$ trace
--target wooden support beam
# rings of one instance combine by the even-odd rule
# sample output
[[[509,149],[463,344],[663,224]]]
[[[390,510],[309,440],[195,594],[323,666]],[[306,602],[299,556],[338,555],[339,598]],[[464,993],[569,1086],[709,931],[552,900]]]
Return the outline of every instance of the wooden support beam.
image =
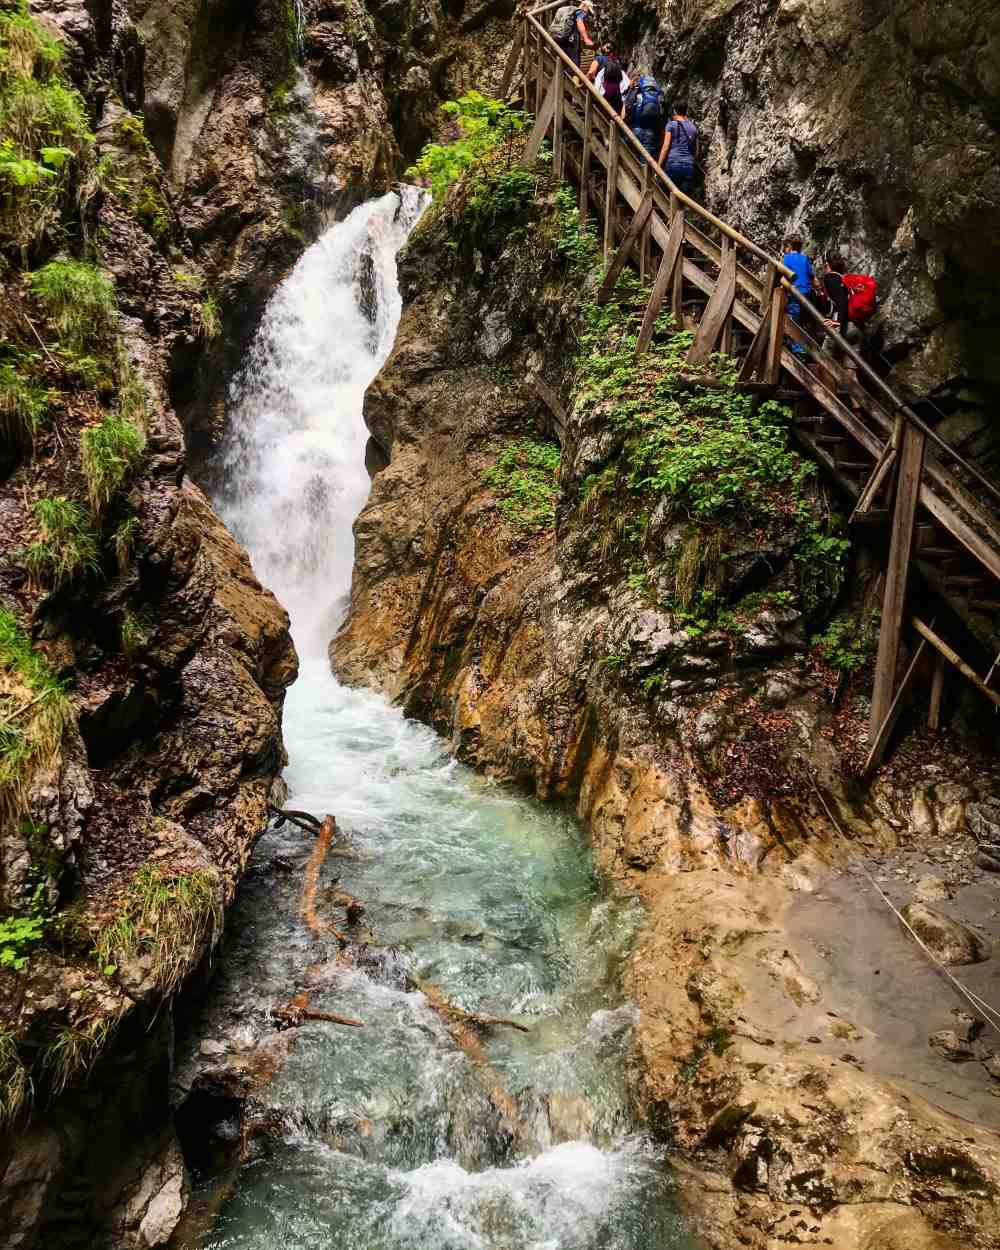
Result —
[[[892,706],[899,649],[902,631],[912,549],[915,514],[920,491],[926,437],[914,427],[908,425],[903,436],[889,556],[883,600],[871,711],[870,738],[874,742]]]
[[[915,651],[910,663],[881,725],[873,737],[862,775],[862,781],[866,782],[880,764],[891,735],[903,706],[905,696],[912,683],[919,664],[927,647],[927,641],[922,638]]]
[[[640,281],[645,281],[648,273],[650,260],[649,252],[650,248],[650,228],[648,219],[641,232],[639,247],[639,267]],[[643,168],[641,177],[644,200],[648,194],[652,210],[652,169],[647,163]]]
[[[584,124],[583,147],[581,162],[579,201],[579,220],[581,231],[585,228],[589,212],[589,192],[590,172],[593,141],[593,100],[589,91],[586,96],[584,110]]]
[[[942,639],[928,626],[918,618],[914,617],[912,623],[917,632],[924,638],[990,700],[1000,708],[1000,694],[988,687],[973,669]]]
[[[603,251],[606,262],[615,246],[615,201],[617,193],[619,149],[620,145],[618,128],[613,123],[610,127],[605,206]]]
[[[928,716],[928,728],[933,731],[937,731],[940,727],[944,683],[946,668],[946,659],[940,652],[936,652],[935,659],[935,665],[932,680]]]
[[[547,55],[541,34],[536,34],[535,63],[535,89],[534,106],[531,111],[537,116],[543,107],[543,95],[545,88],[545,67]]]
[[[555,420],[560,443],[568,422],[568,415],[556,394],[540,377],[535,377],[534,382],[534,388],[537,395],[549,409]]]
[[[652,338],[656,321],[667,293],[680,266],[679,263],[684,235],[684,216],[682,211],[678,211],[674,215],[671,225],[670,235],[659,267],[650,300],[647,306],[638,338],[636,352],[637,359],[647,350]]]
[[[652,194],[647,194],[636,211],[619,248],[614,257],[597,294],[596,302],[600,306],[608,302],[624,267],[650,215],[652,207]]]
[[[719,339],[719,350],[726,355],[732,355],[732,332],[733,328],[732,305],[730,303],[730,310],[725,319]],[[734,246],[729,236],[723,236],[722,255],[720,269],[720,277],[722,271],[726,269],[731,252],[732,260],[734,280],[734,301],[736,292],[737,280],[736,276],[737,266]]]
[[[894,466],[897,456],[897,449],[890,441],[885,446],[877,463],[860,496],[850,519],[850,524],[855,524],[864,519],[865,515],[870,511],[875,498]]]
[[[557,180],[562,180],[564,169],[565,136],[564,123],[565,101],[565,76],[557,65],[553,79],[553,85],[555,89],[555,99],[553,115],[553,170]]]
[[[687,356],[688,363],[705,362],[716,349],[725,325],[732,312],[736,289],[736,258],[735,249],[730,249],[724,257],[722,268]]]
[[[543,103],[537,117],[521,160],[521,165],[526,168],[531,168],[537,159],[539,150],[554,116],[556,97],[558,89],[557,85],[561,80],[561,73],[557,72],[550,84]]]
[[[501,100],[506,100],[508,96],[518,62],[521,56],[524,36],[523,27],[519,27],[512,42],[501,80],[498,95]]]
[[[781,375],[783,343],[783,329],[785,321],[786,291],[781,285],[777,284],[772,292],[767,345],[764,361],[764,373],[763,380],[772,385],[777,385]]]
[[[748,381],[762,369],[770,333],[770,306],[777,279],[775,265],[769,263],[765,276],[761,299],[761,321],[754,335],[749,349],[740,369],[739,377],[741,381]]]

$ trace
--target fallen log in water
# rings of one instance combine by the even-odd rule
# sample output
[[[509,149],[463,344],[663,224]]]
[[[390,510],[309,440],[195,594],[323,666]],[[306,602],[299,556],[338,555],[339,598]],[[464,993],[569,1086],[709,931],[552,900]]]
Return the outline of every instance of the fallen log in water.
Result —
[[[288,1002],[271,1008],[271,1017],[284,1027],[297,1027],[307,1021],[316,1021],[333,1023],[349,1027],[364,1027],[364,1021],[327,1012],[314,1010],[309,1007],[309,993],[301,993]]]
[[[426,997],[430,1006],[449,1021],[482,1032],[487,1032],[496,1027],[507,1027],[526,1033],[530,1032],[530,1027],[511,1019],[473,1012],[469,1012],[454,1005],[445,997],[439,986],[421,981],[419,978],[412,978],[414,986]]]

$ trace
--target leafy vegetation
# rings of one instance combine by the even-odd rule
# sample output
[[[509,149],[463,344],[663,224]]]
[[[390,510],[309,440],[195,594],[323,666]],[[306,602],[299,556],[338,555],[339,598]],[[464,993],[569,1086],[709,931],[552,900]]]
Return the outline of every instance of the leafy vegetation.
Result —
[[[61,204],[79,171],[80,158],[89,153],[92,141],[82,97],[62,78],[62,46],[29,14],[24,0],[0,10],[0,234],[23,251],[40,239],[58,222]]]
[[[39,943],[44,936],[45,926],[45,915],[42,905],[42,889],[40,885],[35,891],[29,911],[25,914],[0,918],[0,967],[5,967],[20,971],[26,966],[31,948]]]
[[[645,294],[623,283],[622,303],[586,307],[576,366],[575,406],[596,409],[615,433],[621,450],[610,464],[584,481],[578,501],[585,514],[603,510],[629,519],[614,533],[607,529],[602,557],[626,558],[644,588],[650,585],[644,552],[650,516],[656,509],[688,527],[683,543],[673,556],[674,593],[670,604],[695,633],[717,622],[726,605],[718,593],[731,535],[767,534],[792,547],[801,609],[811,617],[832,601],[841,587],[849,542],[837,533],[839,521],[822,506],[815,484],[816,466],[799,455],[789,445],[790,413],[777,402],[760,402],[738,390],[734,361],[718,353],[703,367],[686,360],[693,335],[674,331],[669,314],[661,315],[652,347],[637,363],[635,356],[636,338]]]
[[[220,336],[222,327],[219,302],[214,296],[210,295],[202,301],[197,310],[197,326],[199,335],[206,340],[212,340]]]
[[[22,552],[25,565],[34,581],[54,589],[62,587],[80,575],[99,571],[99,551],[98,540],[86,511],[82,506],[63,496],[35,501],[32,511],[39,528],[39,537]]]
[[[500,512],[516,528],[532,533],[550,528],[554,525],[559,491],[560,451],[558,445],[524,438],[511,444],[500,453],[493,467],[484,474],[484,481],[496,491]]]
[[[162,992],[169,994],[176,988],[206,937],[213,940],[222,915],[215,880],[208,872],[200,871],[185,875],[168,875],[148,866],[139,870],[132,879],[124,896],[117,902],[115,918],[102,930],[95,945],[95,954],[105,975],[112,976],[121,964],[145,955],[151,956],[153,974]]]
[[[526,115],[502,102],[473,91],[442,105],[442,111],[453,123],[455,136],[450,143],[426,143],[417,162],[405,172],[428,187],[435,200],[439,200],[466,170],[483,162],[500,150],[509,169],[512,162],[514,139],[527,125]]]
[[[112,282],[95,266],[81,261],[54,260],[30,275],[30,287],[32,294],[44,310],[57,332],[70,348],[80,349],[110,329],[116,305]]]
[[[81,456],[91,507],[95,515],[100,514],[141,459],[145,444],[144,436],[129,419],[116,410],[106,414],[100,423],[85,430],[81,438]]]
[[[863,621],[852,615],[840,616],[831,621],[825,629],[811,639],[812,646],[826,664],[838,673],[849,674],[857,671],[874,655],[878,640],[879,614],[875,612]]]
[[[580,215],[576,191],[566,183],[560,185],[556,195],[559,231],[555,241],[555,250],[567,259],[572,267],[585,271],[595,265],[600,255],[601,247],[594,226],[590,223],[581,229]]]
[[[11,612],[0,608],[0,824],[15,819],[22,808],[25,783],[38,765],[47,761],[57,749],[70,713],[70,706],[63,683],[57,679],[46,659],[35,649]]]

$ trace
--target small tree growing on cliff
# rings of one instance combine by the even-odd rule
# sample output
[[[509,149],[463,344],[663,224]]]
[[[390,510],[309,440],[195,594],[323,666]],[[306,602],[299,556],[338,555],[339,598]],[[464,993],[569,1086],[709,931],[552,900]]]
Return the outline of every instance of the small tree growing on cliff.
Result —
[[[442,104],[442,111],[449,119],[453,137],[449,143],[427,143],[417,162],[407,170],[407,176],[416,178],[429,187],[435,200],[440,199],[448,189],[468,168],[494,154],[498,155],[508,169],[512,163],[516,136],[525,128],[527,121],[525,114],[508,106],[504,102],[484,96],[479,91],[471,91],[458,99]]]

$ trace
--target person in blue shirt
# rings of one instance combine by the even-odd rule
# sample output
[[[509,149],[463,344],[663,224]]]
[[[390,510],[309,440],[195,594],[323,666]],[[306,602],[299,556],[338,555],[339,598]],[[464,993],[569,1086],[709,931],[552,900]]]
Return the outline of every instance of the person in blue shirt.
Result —
[[[784,265],[793,272],[793,291],[798,292],[808,297],[812,295],[815,287],[815,276],[811,259],[801,251],[804,245],[801,236],[793,235],[786,240],[786,249],[782,259]],[[801,325],[802,304],[790,294],[787,302],[786,313],[795,323]],[[807,355],[805,345],[795,341],[792,345],[793,354],[803,356]]]

